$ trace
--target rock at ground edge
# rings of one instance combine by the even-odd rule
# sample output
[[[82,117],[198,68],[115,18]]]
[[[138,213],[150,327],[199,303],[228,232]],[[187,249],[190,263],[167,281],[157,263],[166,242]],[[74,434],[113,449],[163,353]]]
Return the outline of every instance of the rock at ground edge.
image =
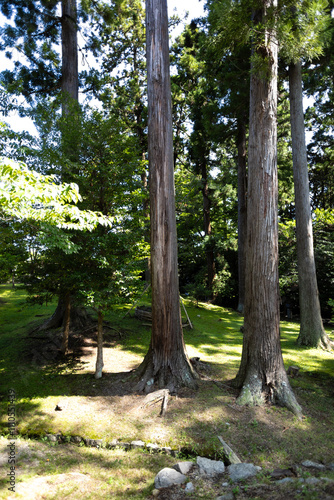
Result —
[[[220,461],[216,461],[202,457],[197,456],[197,466],[198,464],[200,470],[200,474],[206,475],[209,476],[215,476],[215,475],[224,473],[225,469],[225,467],[224,462]]]
[[[171,486],[175,484],[182,484],[186,482],[187,478],[187,477],[174,469],[172,469],[167,467],[163,469],[156,475],[154,482],[155,488],[159,489]]]
[[[321,470],[325,469],[326,467],[322,464],[317,463],[310,460],[304,460],[301,465],[308,468],[315,468]]]
[[[229,475],[232,482],[235,482],[255,476],[261,469],[261,468],[250,463],[243,463],[239,464],[233,464],[229,466],[228,466],[227,470]]]
[[[179,462],[173,466],[174,469],[179,472],[185,475],[188,474],[193,467],[194,466],[194,462],[188,461],[184,461],[186,462]]]

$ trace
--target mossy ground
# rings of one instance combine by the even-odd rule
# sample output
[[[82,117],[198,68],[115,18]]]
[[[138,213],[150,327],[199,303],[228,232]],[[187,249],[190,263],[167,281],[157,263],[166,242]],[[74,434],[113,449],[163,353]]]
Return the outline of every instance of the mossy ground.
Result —
[[[252,462],[265,468],[286,467],[306,459],[327,463],[334,461],[332,445],[334,438],[334,354],[326,351],[298,347],[296,343],[299,326],[297,322],[281,322],[281,340],[285,366],[295,365],[300,368],[299,376],[290,380],[296,396],[303,410],[304,418],[299,422],[287,409],[273,406],[255,407],[239,407],[235,402],[237,394],[229,383],[237,373],[242,349],[242,317],[233,311],[208,304],[195,305],[186,300],[188,313],[194,326],[193,330],[185,329],[184,334],[189,357],[199,357],[208,368],[197,392],[184,390],[176,397],[170,398],[166,418],[159,417],[160,406],[139,407],[143,397],[130,392],[126,374],[138,365],[147,351],[150,338],[150,329],[134,318],[124,314],[130,306],[115,309],[108,314],[109,327],[106,331],[103,379],[94,380],[95,346],[95,331],[82,332],[81,339],[72,339],[74,346],[76,341],[81,345],[75,357],[70,355],[63,361],[55,357],[58,332],[42,333],[35,329],[54,309],[54,304],[39,306],[26,306],[24,292],[12,289],[8,284],[0,287],[0,316],[1,434],[8,437],[7,414],[9,388],[16,392],[17,431],[23,436],[61,433],[66,436],[77,435],[89,438],[100,438],[107,442],[117,439],[123,441],[139,439],[191,453],[220,458],[220,444],[217,436],[221,435],[244,462]],[[127,453],[119,450],[120,457],[107,450],[84,450],[70,445],[58,452],[45,443],[40,445],[55,456],[51,465],[43,460],[30,460],[29,472],[25,468],[18,481],[27,481],[29,476],[59,474],[63,470],[85,474],[79,462],[90,462],[103,486],[97,486],[102,496],[95,496],[94,477],[84,493],[76,493],[78,486],[74,475],[72,479],[74,493],[68,492],[68,498],[101,498],[108,491],[108,481],[112,481],[114,490],[118,492],[113,498],[146,498],[151,490],[154,476],[162,465],[170,463],[171,457],[145,455],[142,483],[136,475],[142,470],[135,452]],[[66,400],[68,408],[60,413],[54,410],[59,399]],[[122,467],[113,468],[103,462],[122,460]],[[79,457],[86,452],[90,459]],[[108,458],[101,458],[100,453],[105,453]]]

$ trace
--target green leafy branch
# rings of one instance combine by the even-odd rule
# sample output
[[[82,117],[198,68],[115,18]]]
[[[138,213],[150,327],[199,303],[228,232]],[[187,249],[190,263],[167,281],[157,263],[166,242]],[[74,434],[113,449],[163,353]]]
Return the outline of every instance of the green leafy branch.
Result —
[[[87,230],[91,231],[99,225],[111,226],[113,219],[100,213],[87,210],[80,210],[76,205],[81,199],[77,184],[57,183],[54,175],[43,175],[29,168],[23,163],[2,157],[0,161],[0,220],[7,220],[16,219],[43,222],[64,229]]]

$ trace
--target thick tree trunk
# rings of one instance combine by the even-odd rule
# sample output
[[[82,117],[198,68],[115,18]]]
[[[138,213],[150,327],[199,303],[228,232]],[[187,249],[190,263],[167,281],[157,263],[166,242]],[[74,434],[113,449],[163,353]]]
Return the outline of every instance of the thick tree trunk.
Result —
[[[65,297],[65,307],[63,325],[63,335],[62,339],[61,350],[62,354],[66,355],[68,351],[69,334],[70,328],[71,306],[71,300],[70,295],[68,292]]]
[[[54,312],[51,317],[48,318],[39,328],[39,330],[43,330],[54,329],[58,328],[63,324],[64,316],[64,302],[62,298],[60,298],[59,297],[57,306]]]
[[[102,313],[98,310],[98,320],[97,341],[97,356],[96,361],[95,378],[98,379],[102,377],[102,372],[104,364],[103,361],[103,317]]]
[[[239,404],[260,405],[267,401],[278,403],[288,407],[300,418],[301,410],[292,392],[284,366],[280,345],[279,330],[278,234],[277,131],[277,45],[274,38],[274,33],[262,28],[264,44],[256,48],[258,57],[262,57],[261,73],[252,69],[250,89],[250,124],[248,166],[247,243],[246,290],[244,317],[244,337],[241,364],[234,383],[242,389],[237,401]],[[263,0],[263,10],[257,13],[255,18],[263,27],[264,15],[267,8],[277,5],[277,0]]]
[[[297,252],[297,257],[299,292],[300,314],[300,333],[297,341],[299,345],[330,348],[330,341],[323,327],[318,290],[313,245],[313,234],[311,214],[308,171],[303,106],[302,77],[301,61],[290,65],[289,72],[290,106],[293,166],[295,197]]]
[[[66,307],[66,303],[65,299],[62,295],[58,301],[57,307],[51,317],[46,320],[39,328],[39,330],[49,330],[56,329],[62,327],[65,323]],[[70,315],[70,325],[73,329],[87,327],[87,323],[91,320],[90,319],[85,310],[81,308],[71,306]]]
[[[148,123],[148,141],[150,184],[151,234],[151,274],[152,296],[152,334],[150,348],[139,370],[141,380],[138,386],[138,390],[145,390],[156,382],[160,388],[165,387],[174,390],[181,386],[196,387],[195,376],[185,350],[182,329],[179,294],[174,182],[171,97],[169,63],[167,0],[146,0],[146,26],[149,118]]]
[[[63,116],[69,113],[69,105],[68,98],[78,102],[78,60],[77,27],[77,13],[76,0],[62,0],[62,80],[63,106]]]
[[[244,313],[245,291],[246,254],[245,250],[246,244],[247,218],[247,173],[246,156],[247,152],[246,147],[246,127],[243,121],[239,119],[238,124],[237,136],[238,158],[238,285],[239,293],[237,310],[242,314]]]

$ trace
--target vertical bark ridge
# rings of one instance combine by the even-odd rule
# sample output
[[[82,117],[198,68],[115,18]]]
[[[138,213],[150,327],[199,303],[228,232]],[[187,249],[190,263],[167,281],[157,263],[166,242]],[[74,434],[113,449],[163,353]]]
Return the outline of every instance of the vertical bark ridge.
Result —
[[[175,203],[174,182],[174,166],[171,95],[169,61],[167,1],[146,0],[146,22],[148,93],[148,140],[150,204],[151,242],[152,331],[150,348],[137,372],[141,379],[138,385],[139,390],[148,390],[147,382],[152,380],[161,387],[165,386],[175,389],[181,385],[196,386],[194,373],[186,353],[183,337],[179,293]]]
[[[293,167],[295,197],[297,252],[298,282],[299,286],[300,321],[300,332],[297,340],[298,344],[308,346],[330,348],[331,344],[330,340],[324,329],[322,320],[317,281],[313,244],[313,233],[311,213],[308,170],[303,107],[302,74],[301,60],[295,64],[291,64],[289,68],[290,106]]]
[[[277,6],[277,0],[263,0],[261,11],[254,14],[254,19],[261,22],[263,37],[267,44],[255,45],[257,60],[262,57],[262,65],[256,69],[253,62],[250,87],[250,124],[248,166],[248,186],[246,266],[243,352],[240,368],[234,383],[242,390],[237,400],[238,404],[261,405],[267,400],[287,406],[291,410],[300,418],[301,410],[291,389],[284,367],[279,338],[279,320],[278,243],[278,195],[277,162],[277,47],[273,30],[269,34],[265,20],[267,8]]]

